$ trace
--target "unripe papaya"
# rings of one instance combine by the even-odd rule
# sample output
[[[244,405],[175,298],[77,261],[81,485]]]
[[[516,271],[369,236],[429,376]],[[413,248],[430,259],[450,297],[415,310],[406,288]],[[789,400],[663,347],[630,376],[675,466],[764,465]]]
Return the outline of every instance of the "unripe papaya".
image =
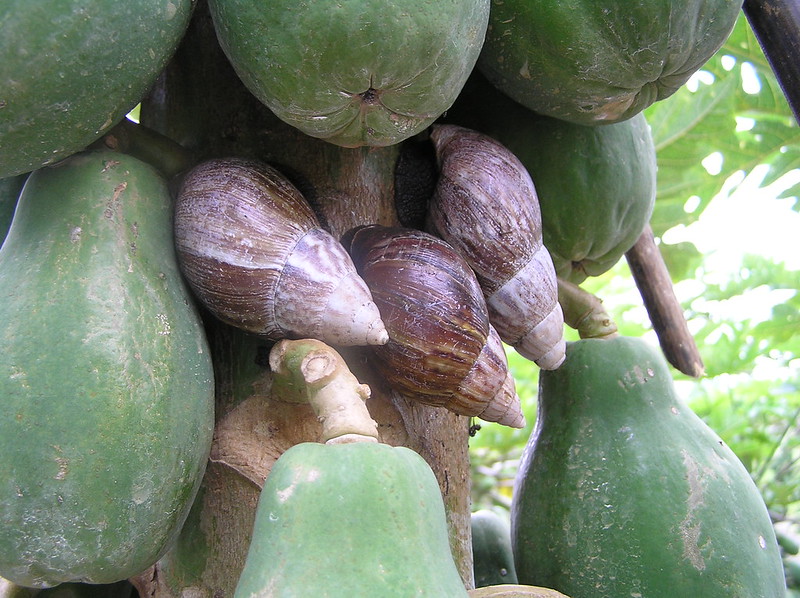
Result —
[[[195,0],[40,0],[4,0],[0,5],[0,149],[0,178],[31,171],[81,150],[121,120],[138,103],[172,56],[187,27]]]
[[[517,584],[517,579],[511,546],[509,522],[498,514],[488,509],[482,509],[471,513],[471,523],[474,579],[476,588],[502,584]]]
[[[493,2],[490,23],[478,66],[497,87],[522,104],[539,113],[585,125],[606,124],[631,118],[656,101],[669,97],[720,48],[731,32],[742,6],[741,0],[559,0],[505,0]]]
[[[677,395],[664,356],[642,339],[619,336],[609,339],[584,339],[568,344],[566,360],[558,370],[540,373],[539,409],[536,427],[523,454],[515,486],[511,514],[512,542],[519,583],[552,587],[574,598],[618,598],[622,596],[729,598],[784,598],[785,583],[777,541],[766,506],[752,478],[733,452]]]
[[[274,464],[267,478],[259,499],[250,547],[234,598],[279,598],[316,597],[391,598],[395,597],[466,598],[466,590],[455,565],[449,545],[444,506],[438,484],[430,467],[418,454],[407,448],[369,442],[347,444],[302,443],[289,448]]]
[[[179,273],[173,243],[171,202],[165,181],[153,168],[134,158],[111,151],[81,153],[29,175],[0,257],[0,433],[0,575],[18,584],[40,588],[64,582],[111,583],[136,575],[156,561],[179,531],[199,485],[209,453],[213,427],[214,382],[209,350],[197,311]]]
[[[456,98],[479,56],[489,17],[489,0],[406,0],[387,3],[380,0],[346,0],[335,2],[298,2],[294,0],[211,0],[209,4],[220,44],[246,87],[281,119],[305,133],[345,147],[391,145],[418,133],[446,110]]]

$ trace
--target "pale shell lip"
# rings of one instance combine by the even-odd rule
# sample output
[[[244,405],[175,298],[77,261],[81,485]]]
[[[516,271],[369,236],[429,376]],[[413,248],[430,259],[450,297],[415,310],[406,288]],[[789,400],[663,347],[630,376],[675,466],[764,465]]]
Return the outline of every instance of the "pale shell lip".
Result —
[[[368,288],[359,275],[354,271],[351,275],[343,278],[341,283],[331,294],[326,305],[325,314],[326,329],[331,336],[331,343],[343,345],[385,345],[389,339],[389,334]]]

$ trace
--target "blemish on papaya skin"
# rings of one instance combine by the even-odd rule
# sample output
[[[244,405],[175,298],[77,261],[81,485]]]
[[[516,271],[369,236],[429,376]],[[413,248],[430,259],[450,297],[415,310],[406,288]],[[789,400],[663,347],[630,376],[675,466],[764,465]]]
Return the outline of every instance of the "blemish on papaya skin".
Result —
[[[700,469],[698,465],[685,449],[682,452],[684,465],[686,469],[686,479],[689,486],[689,491],[686,501],[686,516],[679,525],[679,531],[683,544],[683,557],[688,560],[695,569],[699,571],[705,570],[706,566],[699,543],[701,527],[697,513],[704,503],[704,490],[702,482]]]
[[[56,480],[62,480],[66,478],[68,471],[68,460],[63,457],[56,457],[55,460],[59,468],[57,473],[55,477]]]
[[[652,368],[648,368],[644,370],[638,365],[634,365],[632,369],[625,372],[621,378],[618,381],[619,386],[625,389],[633,388],[640,385],[648,382],[655,374]]]
[[[104,209],[103,216],[108,219],[112,219],[116,212],[116,207],[118,206],[120,197],[127,187],[127,182],[123,182],[115,186],[112,197]]]
[[[103,172],[105,172],[113,168],[114,168],[120,164],[120,162],[116,160],[109,160],[104,163],[104,167],[102,171]]]
[[[69,460],[62,455],[62,451],[61,447],[57,445],[53,445],[53,449],[56,451],[57,455],[54,459],[58,466],[58,471],[54,477],[54,479],[59,480],[65,479],[68,473],[69,467]]]

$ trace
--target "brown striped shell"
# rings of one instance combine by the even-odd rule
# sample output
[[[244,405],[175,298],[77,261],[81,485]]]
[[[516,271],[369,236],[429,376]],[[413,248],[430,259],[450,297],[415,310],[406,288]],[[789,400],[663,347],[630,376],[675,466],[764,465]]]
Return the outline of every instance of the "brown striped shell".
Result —
[[[356,271],[351,259],[338,240],[323,229],[305,198],[278,170],[258,161],[229,158],[209,160],[198,165],[188,173],[182,183],[175,205],[175,241],[181,269],[197,297],[216,316],[224,322],[270,339],[291,338],[315,338],[334,345],[360,345],[386,343],[388,336],[369,289]]]
[[[557,279],[551,256],[542,242],[541,214],[535,188],[525,167],[507,148],[484,134],[454,125],[436,125],[430,135],[436,151],[440,172],[435,191],[429,206],[427,228],[445,240],[461,252],[474,271],[486,298],[490,319],[503,340],[544,369],[556,369],[565,359],[564,321],[561,307],[558,302]]]
[[[514,427],[524,427],[524,418],[500,338],[489,322],[485,301],[474,274],[460,254],[444,241],[427,233],[413,229],[372,225],[350,230],[343,241],[348,249],[359,272],[370,288],[389,332],[389,343],[370,350],[370,359],[375,368],[399,395],[431,405],[441,406],[463,415],[472,416]]]

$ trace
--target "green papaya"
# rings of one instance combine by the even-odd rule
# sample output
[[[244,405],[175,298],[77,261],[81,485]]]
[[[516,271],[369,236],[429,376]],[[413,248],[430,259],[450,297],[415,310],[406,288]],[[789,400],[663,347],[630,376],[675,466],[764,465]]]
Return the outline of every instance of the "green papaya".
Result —
[[[14,176],[0,179],[0,247],[2,245],[11,223],[18,198],[28,174],[21,174]]]
[[[335,2],[298,2],[294,0],[209,0],[213,22],[223,50],[246,87],[279,118],[307,134],[346,147],[392,145],[420,132],[453,103],[477,60],[488,23],[490,0],[407,0],[389,3],[379,0],[346,0]]]
[[[434,474],[423,458],[410,449],[369,442],[346,444],[301,443],[290,448],[275,462],[267,478],[258,502],[251,545],[233,598],[279,598],[316,597],[390,598],[394,597],[467,598],[466,590],[455,565],[450,548],[443,501]]]
[[[742,0],[632,0],[599,2],[592,0],[505,0],[493,2],[487,34],[477,67],[501,90],[517,101],[542,114],[585,125],[606,124],[628,119],[656,101],[669,97],[719,49],[730,34],[742,7]]]
[[[471,523],[474,579],[476,588],[504,584],[516,584],[517,580],[510,539],[510,527],[508,521],[495,512],[487,509],[482,509],[471,513]]]
[[[207,462],[213,430],[214,381],[210,355],[202,324],[178,268],[173,244],[171,200],[164,179],[149,165],[118,152],[83,152],[29,175],[0,256],[0,399],[0,526],[0,575],[20,585],[43,588],[64,582],[111,583],[136,575],[156,561],[177,534],[189,510]]]
[[[0,5],[0,111],[0,179],[31,171],[81,150],[121,120],[141,99],[163,69],[185,32],[195,4],[194,0],[35,0],[4,0]]]
[[[478,130],[494,138],[515,154],[527,169],[534,183],[541,211],[543,241],[550,254],[559,277],[578,284],[590,276],[598,276],[611,268],[638,239],[651,217],[655,202],[657,175],[656,151],[650,128],[642,113],[623,122],[597,127],[589,127],[537,114],[499,92],[479,73],[475,73],[468,81],[461,96],[446,116],[447,121]]]
[[[520,583],[552,587],[574,598],[618,598],[625,595],[652,598],[698,597],[709,598],[782,598],[786,589],[777,541],[766,506],[752,478],[733,452],[677,395],[664,356],[643,339],[619,336],[607,340],[585,339],[568,344],[566,360],[559,370],[540,373],[538,422],[524,451],[515,485],[511,513],[512,546]]]

